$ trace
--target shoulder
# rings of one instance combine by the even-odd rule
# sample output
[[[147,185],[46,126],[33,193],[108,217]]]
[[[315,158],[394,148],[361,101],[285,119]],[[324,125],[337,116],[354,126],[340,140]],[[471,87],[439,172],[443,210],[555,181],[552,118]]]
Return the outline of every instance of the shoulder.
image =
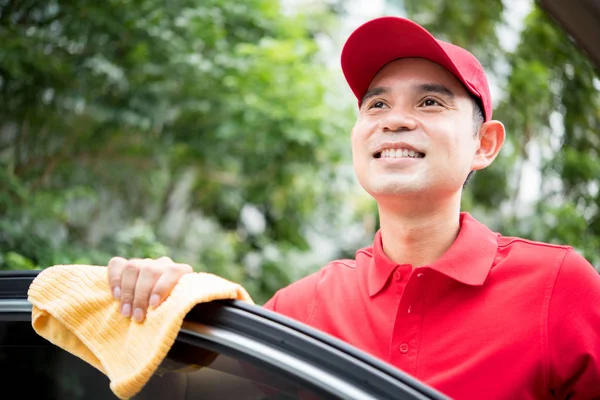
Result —
[[[559,288],[577,286],[581,285],[586,286],[593,285],[600,291],[600,275],[587,259],[571,246],[541,242],[515,237],[498,236],[498,257],[500,261],[507,260],[519,266],[533,266],[542,271],[552,273],[552,285],[555,291]]]
[[[600,291],[598,284],[600,275],[586,258],[581,255],[576,249],[568,245],[554,244],[529,240],[518,237],[512,237],[498,236],[498,248],[492,269],[492,273],[508,275],[524,284],[531,285],[535,283],[535,287],[546,292],[546,298],[558,296],[558,292],[577,285],[596,285]]]
[[[530,251],[540,253],[558,254],[561,253],[563,254],[573,249],[572,246],[559,244],[554,244],[526,239],[524,238],[498,235],[498,249],[504,249],[526,251]]]
[[[559,269],[556,279],[555,290],[566,287],[568,291],[573,290],[577,292],[580,297],[585,294],[593,295],[596,299],[600,301],[600,275],[596,269],[592,265],[592,264],[573,248],[569,248]]]
[[[356,268],[355,260],[347,259],[338,259],[330,262],[319,270],[296,281],[277,291],[273,297],[264,305],[264,307],[292,317],[305,322],[311,318],[312,313],[318,302],[318,295],[321,287],[335,281],[343,280],[345,276],[352,275]]]
[[[279,293],[283,293],[296,296],[299,295],[309,294],[316,291],[323,282],[334,277],[338,278],[344,274],[352,274],[356,269],[356,264],[355,260],[349,259],[338,259],[330,262],[325,266],[313,273],[296,281],[285,287],[279,290]]]
[[[574,253],[576,258],[576,253],[571,245],[554,244],[525,239],[520,237],[513,237],[498,235],[497,261],[511,261],[520,265],[534,264],[536,265],[553,266],[558,269],[570,253]],[[568,262],[575,262],[573,259]]]

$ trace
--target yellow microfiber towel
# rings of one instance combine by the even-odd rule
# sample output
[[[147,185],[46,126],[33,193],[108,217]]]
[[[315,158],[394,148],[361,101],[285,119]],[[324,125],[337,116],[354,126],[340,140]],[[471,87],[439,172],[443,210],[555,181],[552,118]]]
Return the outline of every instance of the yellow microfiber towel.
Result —
[[[196,304],[221,299],[235,299],[253,303],[252,299],[242,286],[209,273],[192,273],[182,276],[167,299],[155,309],[149,309],[145,320],[139,323],[122,316],[119,309],[119,302],[112,297],[107,279],[107,267],[86,265],[57,265],[42,270],[29,287],[28,299],[32,306],[32,324],[35,331],[50,342],[79,357],[99,370],[109,378],[111,391],[120,399],[127,399],[138,393],[153,375],[171,348],[182,325],[185,316]]]

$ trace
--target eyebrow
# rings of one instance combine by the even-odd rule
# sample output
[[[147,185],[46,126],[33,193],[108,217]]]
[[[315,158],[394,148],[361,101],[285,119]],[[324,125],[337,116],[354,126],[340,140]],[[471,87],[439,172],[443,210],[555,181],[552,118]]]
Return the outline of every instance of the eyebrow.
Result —
[[[425,83],[419,84],[413,87],[417,92],[422,93],[436,93],[447,97],[452,100],[456,97],[455,93],[444,85],[437,83]],[[391,87],[374,87],[367,90],[360,102],[361,106],[368,100],[373,97],[391,93]]]
[[[389,87],[374,87],[367,90],[367,91],[363,96],[360,102],[361,106],[368,100],[373,97],[391,93],[391,88]]]
[[[445,86],[441,84],[435,83],[426,83],[417,85],[416,86],[417,91],[422,93],[426,92],[427,93],[435,93],[446,96],[451,99],[455,99],[455,93]]]

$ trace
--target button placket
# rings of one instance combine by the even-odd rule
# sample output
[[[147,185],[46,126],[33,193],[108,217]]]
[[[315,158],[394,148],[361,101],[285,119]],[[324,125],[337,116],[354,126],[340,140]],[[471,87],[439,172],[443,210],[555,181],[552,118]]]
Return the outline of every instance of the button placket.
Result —
[[[403,287],[406,282],[406,278],[411,275],[412,270],[412,266],[408,265],[398,265],[392,274],[392,280],[396,282],[403,282]]]
[[[415,270],[410,269],[403,276],[404,291],[401,296],[394,326],[394,331],[390,351],[390,355],[391,361],[402,369],[410,373],[416,371],[417,365],[417,356],[420,344],[423,314],[427,289],[427,280],[428,272],[419,269]],[[396,285],[400,287],[403,285]]]
[[[407,314],[411,314],[420,313],[422,309],[423,305],[423,301],[424,296],[422,295],[421,295],[419,300],[408,305],[406,309]],[[422,287],[425,277],[425,273],[423,272],[416,272],[416,276],[417,280],[416,281],[417,285]]]

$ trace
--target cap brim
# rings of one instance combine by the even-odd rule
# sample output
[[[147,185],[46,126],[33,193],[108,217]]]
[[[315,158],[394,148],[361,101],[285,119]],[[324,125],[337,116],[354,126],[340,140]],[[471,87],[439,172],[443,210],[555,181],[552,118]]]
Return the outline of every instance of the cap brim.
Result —
[[[400,58],[422,58],[427,59],[440,65],[457,77],[470,90],[470,86],[463,77],[456,66],[435,38],[426,30],[417,24],[409,20],[396,17],[382,17],[363,24],[352,33],[344,45],[341,56],[341,64],[344,75],[351,89],[357,98],[360,106],[362,98],[368,89],[372,80],[380,69],[390,62]]]

